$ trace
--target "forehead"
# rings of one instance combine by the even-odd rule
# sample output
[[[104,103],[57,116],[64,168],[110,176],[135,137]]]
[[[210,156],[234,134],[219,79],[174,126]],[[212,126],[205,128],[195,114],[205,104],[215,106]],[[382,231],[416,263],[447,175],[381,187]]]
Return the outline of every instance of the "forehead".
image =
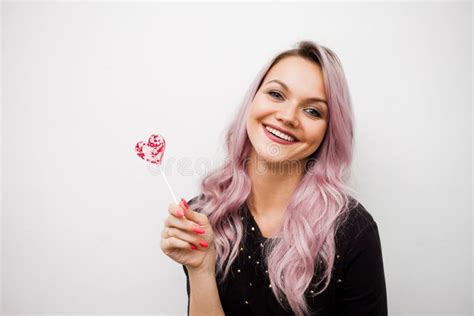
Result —
[[[315,97],[326,98],[325,92],[323,76],[321,68],[319,65],[300,57],[292,56],[283,59],[273,66],[266,75],[263,85],[266,85],[269,81],[277,79],[285,83],[291,91],[291,92],[306,98]],[[279,85],[276,83],[271,83],[271,85]]]

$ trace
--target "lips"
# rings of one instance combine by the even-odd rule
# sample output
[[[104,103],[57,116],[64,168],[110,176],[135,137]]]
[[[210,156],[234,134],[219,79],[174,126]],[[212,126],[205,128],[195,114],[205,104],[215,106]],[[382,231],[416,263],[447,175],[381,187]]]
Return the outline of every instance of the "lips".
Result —
[[[264,128],[265,127],[267,126],[275,129],[281,132],[294,138],[296,142],[300,140],[293,134],[292,133],[281,128],[271,124],[267,124],[263,123]]]

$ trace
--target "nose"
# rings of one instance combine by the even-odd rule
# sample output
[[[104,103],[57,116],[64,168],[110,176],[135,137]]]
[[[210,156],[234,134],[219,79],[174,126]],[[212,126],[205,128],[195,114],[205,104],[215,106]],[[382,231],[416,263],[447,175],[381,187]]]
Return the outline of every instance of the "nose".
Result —
[[[289,106],[289,105],[281,108],[281,110],[276,112],[275,117],[277,120],[285,124],[294,128],[296,128],[300,125],[298,120],[296,110],[297,112],[297,106]]]

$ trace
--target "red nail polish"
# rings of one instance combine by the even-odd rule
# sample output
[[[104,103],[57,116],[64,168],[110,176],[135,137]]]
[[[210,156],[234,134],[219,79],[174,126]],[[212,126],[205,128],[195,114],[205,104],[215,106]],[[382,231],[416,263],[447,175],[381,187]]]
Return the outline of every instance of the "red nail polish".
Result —
[[[181,198],[181,201],[183,205],[185,208],[185,209],[189,209],[189,206],[185,199]]]
[[[198,248],[194,245],[191,245],[191,247],[194,251],[195,250]]]
[[[198,243],[203,247],[208,247],[208,244],[204,241],[202,240]]]
[[[179,217],[183,216],[184,214],[184,213],[179,207],[175,212],[176,216]]]
[[[196,233],[200,234],[204,234],[205,231],[202,229],[198,227],[193,227],[193,231]]]

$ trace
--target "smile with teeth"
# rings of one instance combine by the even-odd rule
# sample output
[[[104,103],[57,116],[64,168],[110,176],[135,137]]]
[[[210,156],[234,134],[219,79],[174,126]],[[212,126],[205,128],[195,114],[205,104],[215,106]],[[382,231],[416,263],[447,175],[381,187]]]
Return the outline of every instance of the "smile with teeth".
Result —
[[[265,126],[265,130],[266,129],[272,134],[284,140],[286,140],[292,142],[297,141],[293,137],[283,133],[279,131],[268,126]]]

